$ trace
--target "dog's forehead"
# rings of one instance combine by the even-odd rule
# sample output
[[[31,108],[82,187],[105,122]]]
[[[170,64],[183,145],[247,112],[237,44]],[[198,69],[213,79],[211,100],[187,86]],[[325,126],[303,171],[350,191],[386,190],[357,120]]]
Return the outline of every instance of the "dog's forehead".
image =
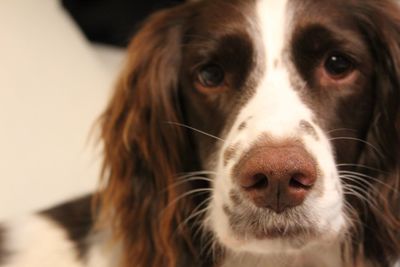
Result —
[[[322,25],[327,28],[336,27],[351,28],[351,24],[349,8],[350,3],[342,0],[330,1],[332,0],[321,0],[317,1],[313,0],[257,0],[253,5],[256,15],[255,20],[260,33],[253,34],[254,37],[260,39],[262,42],[263,53],[265,54],[267,69],[271,69],[278,66],[283,56],[292,43],[294,35],[302,28],[312,25]],[[350,5],[357,5],[358,1],[354,0]]]
[[[204,1],[199,13],[193,19],[191,28],[195,33],[209,37],[210,36],[215,40],[220,39],[227,35],[241,35],[251,39],[258,57],[266,59],[265,63],[268,69],[274,65],[277,65],[281,59],[284,49],[290,45],[291,35],[295,32],[296,26],[300,23],[306,24],[318,21],[323,22],[327,15],[336,12],[341,16],[340,12],[340,8],[342,0],[335,1],[319,0],[321,1],[303,0],[254,0],[250,1],[228,0]]]
[[[282,59],[282,55],[288,39],[287,37],[291,23],[291,6],[289,0],[282,0],[278,1],[270,0],[259,0],[255,6],[260,33],[260,39],[262,40],[264,57],[266,61],[266,68],[271,69],[280,65]]]

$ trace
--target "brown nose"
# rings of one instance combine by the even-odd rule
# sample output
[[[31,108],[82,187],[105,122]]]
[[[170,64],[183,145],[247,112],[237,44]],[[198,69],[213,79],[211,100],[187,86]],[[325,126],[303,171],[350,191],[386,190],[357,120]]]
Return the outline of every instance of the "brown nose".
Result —
[[[275,147],[265,146],[260,148],[256,148],[249,152],[237,167],[238,178],[238,182],[244,194],[258,207],[268,208],[280,213],[289,208],[301,205],[313,186],[317,178],[317,174],[315,161],[307,151],[300,145],[294,145],[292,146]]]

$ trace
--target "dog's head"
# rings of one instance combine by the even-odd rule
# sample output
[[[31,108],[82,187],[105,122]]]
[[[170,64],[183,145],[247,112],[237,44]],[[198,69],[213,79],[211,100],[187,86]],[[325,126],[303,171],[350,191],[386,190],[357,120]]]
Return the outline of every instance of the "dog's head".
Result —
[[[114,235],[123,241],[126,266],[191,266],[214,262],[208,255],[210,242],[227,251],[264,254],[297,250],[319,242],[337,242],[352,248],[352,256],[368,257],[372,262],[389,264],[400,251],[399,155],[400,43],[400,11],[392,1],[358,0],[354,1],[268,0],[237,1],[227,0],[193,2],[157,13],[147,21],[131,43],[127,65],[102,121],[105,150],[104,172],[106,181],[102,204],[106,215],[112,216]]]

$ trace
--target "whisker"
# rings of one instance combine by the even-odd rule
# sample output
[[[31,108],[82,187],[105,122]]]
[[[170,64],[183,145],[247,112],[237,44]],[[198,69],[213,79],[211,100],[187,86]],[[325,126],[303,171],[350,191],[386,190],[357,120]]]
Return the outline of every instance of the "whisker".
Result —
[[[368,192],[354,185],[344,185],[343,187],[345,192],[343,193],[346,195],[352,195],[363,201],[366,204],[379,211],[380,210],[379,207],[378,202],[375,201],[377,200],[371,199],[367,196]],[[347,189],[347,193],[346,191]]]
[[[362,202],[362,203],[367,204],[370,206],[374,206],[373,204],[369,202],[369,200],[364,197],[366,196],[364,196],[355,190],[356,189],[350,188],[346,188],[345,193],[344,191],[344,195],[351,195],[363,201]]]
[[[199,223],[198,221],[201,217],[200,215],[204,214],[205,213],[209,210],[209,207],[207,205],[205,208],[198,210],[198,209],[209,201],[210,201],[211,197],[209,197],[200,203],[186,219],[177,226],[175,230],[173,235],[174,235],[192,219],[195,219],[195,222],[192,224],[195,225]],[[194,237],[196,236],[198,231],[201,230],[202,225],[201,224],[195,232],[193,236]]]
[[[201,240],[207,239],[208,238],[207,234],[208,235],[206,228],[206,226],[207,216],[205,216],[203,220],[203,222],[194,233],[193,236],[195,237],[200,234],[201,236],[200,235]],[[207,198],[211,200],[211,197]]]
[[[193,195],[199,193],[206,193],[211,192],[214,190],[210,188],[197,188],[199,189],[194,189],[186,192],[183,194],[182,194],[176,198],[172,201],[168,203],[166,207],[165,207],[161,213],[162,214],[169,208],[176,203],[182,199],[191,195]]]
[[[195,218],[204,213],[208,211],[208,209],[210,208],[206,207],[202,209],[199,209],[201,210],[194,212],[196,213],[193,213],[189,216],[181,223],[178,225],[177,229],[181,228],[182,227],[188,223],[191,219]]]
[[[207,228],[208,222],[210,218],[206,215],[205,215],[203,219],[203,223],[201,224],[200,225],[196,231],[195,231],[193,236],[195,237],[199,235],[200,235],[200,242],[203,243],[208,243],[212,236],[210,232]],[[203,249],[202,251],[204,251]],[[211,197],[210,198],[211,200]]]
[[[388,184],[383,182],[377,178],[367,175],[364,174],[351,171],[339,171],[339,174],[344,174],[349,177],[351,177],[357,179],[366,183],[368,183],[369,186],[373,188],[373,184],[363,179],[363,177],[371,180],[397,193],[399,193],[397,189],[395,188],[394,188]]]
[[[343,163],[341,164],[336,164],[337,167],[347,167],[345,166],[352,167],[358,167],[371,170],[383,173],[387,173],[385,171],[375,168],[360,164]]]
[[[200,181],[213,182],[213,180],[205,177],[198,176],[194,176],[190,177],[190,176],[185,179],[181,179],[174,183],[173,183],[165,188],[164,191],[164,192],[169,190],[170,189],[177,187],[180,185],[187,183],[191,181]]]
[[[201,250],[201,254],[205,253],[207,255],[211,255],[213,258],[216,257],[215,253],[216,249],[215,251],[216,244],[216,240],[212,238],[209,238],[203,245]]]
[[[382,212],[382,208],[379,204],[377,200],[373,199],[368,196],[361,196],[361,193],[357,192],[356,187],[354,187],[353,190],[347,188],[348,191],[344,194],[347,195],[352,195],[360,199],[364,205],[363,205],[365,210],[368,205],[370,207],[378,214],[385,217],[386,215]],[[380,195],[376,195],[381,199],[383,199]]]
[[[181,175],[176,178],[179,180],[180,180],[190,177],[199,175],[216,174],[216,172],[214,171],[198,171],[194,172],[191,172],[179,174]]]
[[[360,218],[359,214],[357,212],[354,207],[347,203],[344,203],[344,208],[345,216],[344,218],[351,229],[355,230],[359,229],[358,227],[365,224]],[[351,233],[349,237],[349,234],[348,232],[344,234],[347,236],[348,236],[347,238],[352,238]]]
[[[382,157],[384,158],[383,154],[373,145],[370,143],[364,140],[358,138],[352,137],[334,137],[329,139],[330,141],[339,140],[346,140],[357,141],[365,144],[372,148],[374,150]]]
[[[174,125],[189,129],[202,134],[209,137],[213,138],[219,141],[225,142],[225,140],[216,136],[213,135],[205,132],[203,131],[190,126],[183,124],[180,123],[167,121],[166,123],[173,125]]]
[[[371,191],[374,193],[372,196],[376,197],[384,201],[385,201],[378,190],[372,185],[366,183],[369,188],[369,191],[367,191],[355,185],[351,185],[347,184],[343,186],[344,190],[349,190],[344,194],[355,196],[366,203],[378,213],[383,214],[381,215],[386,216],[382,213],[382,209],[380,207],[379,202],[375,199],[371,198],[371,194],[368,193]],[[362,182],[366,182],[365,180],[361,180],[363,178],[357,177],[359,179],[359,180],[354,180],[356,177],[349,176],[342,176],[342,178],[348,179],[354,182],[359,184]]]
[[[371,191],[376,194],[378,192],[376,188],[370,183],[366,181],[361,179],[356,179],[360,177],[356,177],[349,175],[344,175],[340,177],[342,179],[350,181],[358,185],[348,185],[350,186],[357,187],[358,189],[363,191],[364,194],[364,192],[364,188],[363,188],[361,187],[366,186],[365,190],[366,189],[365,194],[366,192]],[[367,199],[368,198],[367,193],[366,195]]]

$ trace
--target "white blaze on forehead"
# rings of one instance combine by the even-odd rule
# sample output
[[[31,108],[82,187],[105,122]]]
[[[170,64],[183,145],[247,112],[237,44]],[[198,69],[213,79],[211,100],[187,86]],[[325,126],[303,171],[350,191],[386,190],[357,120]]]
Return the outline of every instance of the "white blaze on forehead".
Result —
[[[236,132],[230,132],[234,139],[242,137],[248,140],[255,141],[261,133],[267,133],[273,137],[283,139],[292,137],[296,132],[301,120],[311,121],[312,116],[311,111],[300,98],[298,93],[293,87],[291,83],[290,74],[284,59],[290,38],[292,14],[290,10],[290,0],[258,0],[256,7],[257,21],[260,34],[259,39],[261,44],[259,54],[263,56],[264,61],[261,61],[263,73],[259,78],[255,94],[247,103],[240,113],[237,119],[237,123],[245,121],[250,117],[254,119],[248,123],[250,129],[238,136]]]
[[[267,71],[273,69],[276,62],[281,63],[283,51],[285,46],[285,42],[287,30],[289,23],[288,0],[258,0],[257,9],[258,19],[259,21],[262,41],[264,44],[264,52],[266,63]]]

